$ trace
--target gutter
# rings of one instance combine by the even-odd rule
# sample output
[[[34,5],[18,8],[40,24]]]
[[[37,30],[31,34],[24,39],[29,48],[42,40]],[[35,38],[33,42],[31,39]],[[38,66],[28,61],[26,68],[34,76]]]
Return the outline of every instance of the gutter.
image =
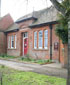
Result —
[[[51,24],[57,24],[59,22],[57,21],[51,21],[53,22],[49,22],[38,24],[28,26],[31,28],[31,29],[36,27],[40,27],[45,26]]]
[[[4,33],[15,32],[19,31],[19,29],[13,29],[15,30],[4,31]]]
[[[37,18],[33,17],[28,17],[30,18],[26,18],[15,22],[16,23],[20,23],[24,21],[31,20],[32,19],[37,20]]]

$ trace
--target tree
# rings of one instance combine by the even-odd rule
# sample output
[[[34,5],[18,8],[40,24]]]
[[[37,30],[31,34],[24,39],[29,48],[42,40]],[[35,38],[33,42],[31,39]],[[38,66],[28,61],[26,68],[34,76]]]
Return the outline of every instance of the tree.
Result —
[[[70,30],[70,0],[62,0],[62,3],[60,3],[57,0],[50,0],[53,4],[57,10],[61,12],[62,15],[65,17],[66,17],[67,21],[66,21],[67,22],[68,31]],[[67,85],[70,85],[70,39],[68,38],[68,77],[67,77]],[[70,36],[69,34],[67,35]],[[65,7],[64,5],[66,5]],[[63,4],[65,4],[63,5]],[[69,33],[69,32],[68,33]]]
[[[56,25],[56,27],[55,31],[57,36],[61,39],[63,44],[68,44],[68,27],[67,18],[62,15],[63,14],[58,14],[59,19],[58,22],[59,24]]]

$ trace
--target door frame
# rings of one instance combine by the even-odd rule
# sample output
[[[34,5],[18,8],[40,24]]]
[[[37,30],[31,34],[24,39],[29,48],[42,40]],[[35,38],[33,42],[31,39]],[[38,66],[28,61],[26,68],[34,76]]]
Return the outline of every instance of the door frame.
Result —
[[[22,52],[23,57],[24,55],[24,39],[26,39],[27,38],[28,40],[28,32],[24,32],[23,34],[23,38],[22,45],[23,43]],[[24,37],[24,33],[27,33],[27,37]]]

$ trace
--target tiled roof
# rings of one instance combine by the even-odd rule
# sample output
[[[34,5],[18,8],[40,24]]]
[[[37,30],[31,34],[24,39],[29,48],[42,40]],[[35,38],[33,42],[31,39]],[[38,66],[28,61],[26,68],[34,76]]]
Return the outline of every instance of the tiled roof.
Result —
[[[24,16],[18,19],[17,21],[19,21],[32,17],[34,17],[38,19],[34,21],[30,26],[38,25],[41,24],[49,22],[57,21],[58,17],[57,16],[58,11],[56,10],[54,6],[51,6],[51,7],[38,11],[34,11],[34,12]]]
[[[14,23],[6,30],[5,31],[5,32],[9,32],[14,30],[18,30],[19,29],[19,25],[15,23]]]
[[[57,15],[58,12],[57,11],[54,7],[50,7],[50,8],[45,9],[42,11],[40,11],[40,14],[37,20],[36,22],[35,20],[35,22],[31,24],[31,26],[36,25],[37,25],[50,22],[57,21],[58,18]]]

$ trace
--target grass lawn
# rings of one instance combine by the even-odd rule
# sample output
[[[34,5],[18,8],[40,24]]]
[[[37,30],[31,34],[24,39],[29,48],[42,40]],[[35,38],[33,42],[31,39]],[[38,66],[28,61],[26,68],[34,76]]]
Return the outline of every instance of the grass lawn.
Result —
[[[0,65],[0,72],[3,72],[3,85],[66,85],[66,80],[62,78],[58,78],[50,76],[40,74],[31,72],[25,72],[14,70],[10,68],[3,66]]]

